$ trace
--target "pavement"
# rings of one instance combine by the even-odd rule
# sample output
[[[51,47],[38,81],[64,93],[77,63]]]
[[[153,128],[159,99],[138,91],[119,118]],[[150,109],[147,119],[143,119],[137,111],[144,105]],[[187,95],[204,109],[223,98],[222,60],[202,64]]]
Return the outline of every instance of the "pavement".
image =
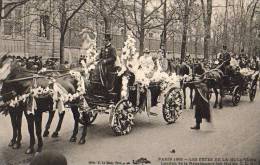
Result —
[[[211,124],[204,121],[201,126],[201,130],[192,130],[189,128],[195,124],[194,114],[194,110],[184,110],[181,116],[174,124],[168,125],[163,119],[160,105],[152,108],[152,112],[158,113],[158,116],[149,118],[145,113],[137,115],[134,121],[135,125],[131,133],[124,136],[114,136],[108,122],[109,115],[99,115],[94,123],[88,128],[87,141],[83,146],[76,143],[70,143],[69,139],[72,133],[73,127],[73,117],[71,112],[66,112],[61,132],[59,137],[54,139],[50,137],[44,138],[44,151],[50,150],[64,154],[67,159],[69,165],[105,164],[153,164],[192,165],[212,164],[221,165],[249,165],[260,164],[260,95],[259,89],[256,98],[254,102],[250,102],[247,96],[243,96],[238,106],[233,107],[229,96],[225,97],[223,103],[224,109],[211,109],[213,119]],[[34,155],[26,155],[24,153],[29,143],[29,139],[25,117],[22,124],[23,136],[22,147],[18,150],[14,150],[8,147],[8,144],[12,135],[10,117],[0,115],[0,165],[27,165],[32,159]],[[57,113],[50,131],[55,129],[58,117]],[[45,125],[48,115],[44,114],[43,122]],[[78,138],[79,140],[82,128],[80,128]]]

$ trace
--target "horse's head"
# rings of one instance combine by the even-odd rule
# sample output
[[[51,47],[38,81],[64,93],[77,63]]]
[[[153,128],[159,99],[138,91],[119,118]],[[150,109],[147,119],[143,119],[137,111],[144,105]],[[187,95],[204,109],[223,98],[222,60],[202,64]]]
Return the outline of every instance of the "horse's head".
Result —
[[[13,67],[14,67],[14,63],[15,61],[11,56],[5,55],[1,57],[0,60],[0,81],[2,81],[6,79],[9,74],[10,74]]]
[[[180,74],[182,76],[191,74],[191,68],[189,67],[190,66],[185,63],[182,63],[180,66],[179,76]]]
[[[196,63],[194,64],[193,64],[192,68],[193,66],[192,70],[193,68],[193,74],[198,75],[202,75],[205,71],[203,68],[201,63]]]

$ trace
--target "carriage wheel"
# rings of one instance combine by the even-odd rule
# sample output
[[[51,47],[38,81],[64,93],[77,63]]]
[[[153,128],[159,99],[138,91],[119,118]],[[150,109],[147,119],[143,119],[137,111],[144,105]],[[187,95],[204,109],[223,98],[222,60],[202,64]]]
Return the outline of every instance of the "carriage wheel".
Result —
[[[88,112],[89,121],[88,119],[87,124],[91,124],[96,120],[98,113],[93,113],[93,111],[91,112],[92,111]],[[92,110],[96,108],[96,106],[94,104],[88,103],[88,105]],[[84,125],[84,121],[82,117],[81,117],[79,121],[80,124]]]
[[[122,100],[118,102],[114,109],[113,109],[110,117],[110,121],[111,127],[116,136],[126,135],[126,134],[130,133],[132,129],[133,117],[134,117],[133,112],[132,114],[134,108],[132,106],[131,102],[127,100]]]
[[[180,111],[182,108],[182,96],[180,92],[180,91],[175,88],[171,88],[167,93],[165,96],[164,104],[163,107],[162,111],[164,120],[169,124],[171,124],[175,122],[178,118],[180,115]]]
[[[238,86],[236,86],[233,92],[232,96],[232,100],[233,106],[237,106],[240,101],[241,95],[241,94],[240,90]]]
[[[254,101],[256,95],[257,85],[255,82],[251,87],[249,93],[249,95],[250,101]]]

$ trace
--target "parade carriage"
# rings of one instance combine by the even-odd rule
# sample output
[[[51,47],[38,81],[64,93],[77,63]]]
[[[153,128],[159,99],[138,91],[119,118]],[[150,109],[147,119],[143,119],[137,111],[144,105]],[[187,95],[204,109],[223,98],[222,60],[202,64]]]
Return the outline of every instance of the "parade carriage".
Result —
[[[109,77],[110,83],[112,83],[112,88],[107,89],[106,83],[103,77],[102,65],[97,61],[90,65],[87,65],[83,60],[83,67],[88,75],[86,89],[85,99],[87,103],[86,111],[89,115],[89,124],[94,122],[98,114],[109,114],[109,120],[111,128],[116,135],[123,135],[128,133],[131,131],[135,115],[142,112],[146,112],[148,116],[157,115],[157,114],[150,112],[151,107],[157,106],[159,97],[165,96],[163,102],[162,111],[164,119],[167,123],[173,123],[176,121],[180,114],[182,102],[182,96],[179,88],[171,84],[158,79],[150,80],[140,77],[139,73],[143,72],[137,68],[135,70],[130,68],[138,65],[138,60],[133,62],[133,56],[135,56],[134,39],[129,35],[128,38],[122,51],[123,52],[120,60],[120,64],[115,67]],[[93,57],[92,59],[86,61],[95,61]],[[130,61],[132,61],[131,67],[129,67]]]
[[[256,95],[257,85],[257,81],[259,76],[259,72],[248,69],[243,69],[239,71],[241,72],[236,72],[232,74],[227,74],[223,76],[223,94],[224,96],[227,95],[232,97],[232,103],[235,107],[240,102],[241,96],[249,96],[250,101],[254,101],[255,95]]]
[[[143,86],[140,82],[136,82],[134,73],[126,73],[121,76],[117,76],[116,71],[114,74],[114,91],[112,92],[107,91],[101,81],[94,78],[98,78],[95,76],[96,72],[94,71],[90,75],[90,80],[86,89],[85,99],[86,99],[88,106],[86,110],[89,115],[89,124],[94,122],[98,114],[109,114],[109,122],[112,129],[115,135],[124,135],[130,132],[132,128],[133,122],[135,115],[139,113],[146,112],[148,116],[153,116],[158,114],[150,112],[151,107],[154,107],[158,105],[158,97],[163,94],[163,82],[152,82],[147,86]],[[178,118],[181,112],[182,98],[181,92],[179,88],[173,87],[169,87],[167,91],[164,95],[164,99],[162,109],[163,117],[166,122],[170,124],[175,122]]]

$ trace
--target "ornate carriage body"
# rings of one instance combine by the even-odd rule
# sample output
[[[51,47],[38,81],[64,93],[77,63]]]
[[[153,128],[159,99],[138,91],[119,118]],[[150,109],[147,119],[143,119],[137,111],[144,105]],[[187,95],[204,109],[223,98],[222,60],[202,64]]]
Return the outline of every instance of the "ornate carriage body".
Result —
[[[248,70],[246,69],[247,71],[240,70],[240,72],[235,72],[231,74],[224,75],[223,77],[224,91],[224,95],[228,95],[232,96],[232,102],[234,106],[238,105],[238,104],[240,101],[241,96],[249,96],[250,101],[253,101],[255,97],[257,88],[257,81],[259,76],[259,72],[258,71]]]
[[[97,115],[102,113],[106,114],[110,114],[109,121],[112,129],[116,135],[122,135],[126,134],[130,132],[133,124],[134,117],[137,113],[146,112],[148,116],[156,116],[157,114],[150,112],[151,107],[157,106],[159,97],[163,92],[162,86],[162,82],[151,82],[148,86],[144,86],[144,85],[135,81],[135,75],[128,70],[124,72],[121,76],[117,75],[117,71],[113,73],[113,81],[114,87],[112,91],[107,90],[104,86],[100,77],[98,69],[90,71],[88,86],[86,89],[86,93],[85,98],[89,106],[87,112],[89,113],[90,119],[89,123],[93,123],[97,116]],[[165,121],[169,123],[173,123],[176,121],[180,114],[182,100],[182,96],[179,89],[175,87],[168,87],[169,91],[163,95],[165,95],[162,110]]]

